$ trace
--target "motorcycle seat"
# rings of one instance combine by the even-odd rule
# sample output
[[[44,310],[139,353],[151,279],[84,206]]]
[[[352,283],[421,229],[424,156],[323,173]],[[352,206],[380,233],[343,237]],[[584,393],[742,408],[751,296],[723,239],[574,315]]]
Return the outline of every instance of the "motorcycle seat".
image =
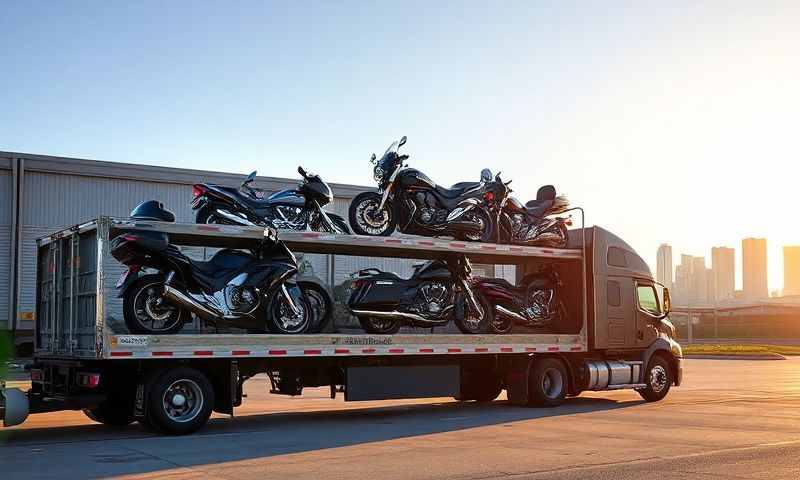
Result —
[[[207,261],[200,261],[189,259],[196,275],[205,280],[211,280],[226,276],[235,270],[241,267],[252,260],[252,256],[244,252],[228,249],[224,249],[216,253],[212,258]]]
[[[538,217],[542,217],[549,208],[551,208],[554,202],[553,200],[531,200],[525,204],[526,211],[531,215]]]
[[[506,280],[501,278],[480,278],[481,283],[487,283],[497,285],[509,289],[515,288],[515,286]]]
[[[446,188],[439,185],[435,185],[435,191],[440,195],[445,198],[451,199],[456,198],[462,195],[467,191],[480,185],[480,182],[461,182],[455,184],[449,188]]]

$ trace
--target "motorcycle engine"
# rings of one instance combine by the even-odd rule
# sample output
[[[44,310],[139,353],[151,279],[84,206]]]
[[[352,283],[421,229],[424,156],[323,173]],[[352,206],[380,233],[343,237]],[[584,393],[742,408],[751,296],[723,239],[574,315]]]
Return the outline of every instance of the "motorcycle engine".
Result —
[[[448,305],[449,291],[445,284],[438,282],[429,282],[420,286],[409,308],[413,313],[424,314],[435,316],[440,315]]]
[[[416,196],[416,202],[419,207],[419,221],[424,224],[443,223],[446,219],[448,211],[438,208],[438,205],[434,196],[424,192],[418,192]]]
[[[226,289],[226,298],[230,311],[237,313],[248,313],[252,311],[258,306],[259,300],[258,292],[252,287],[234,286],[230,285]]]
[[[300,230],[305,228],[305,221],[302,208],[287,206],[278,206],[276,209],[278,216],[271,221],[273,227],[280,229],[285,229]]]

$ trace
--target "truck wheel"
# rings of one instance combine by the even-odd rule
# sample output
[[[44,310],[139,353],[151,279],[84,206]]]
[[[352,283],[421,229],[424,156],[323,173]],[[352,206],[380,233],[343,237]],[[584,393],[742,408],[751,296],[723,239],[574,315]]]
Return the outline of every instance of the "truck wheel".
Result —
[[[661,355],[654,355],[650,361],[644,376],[644,383],[647,385],[645,389],[637,390],[641,397],[648,402],[653,402],[661,400],[667,395],[673,382],[673,375],[668,361]]]
[[[192,433],[205,425],[211,414],[214,403],[214,392],[211,384],[205,375],[194,369],[186,367],[180,367],[166,372],[151,379],[147,388],[148,407],[147,412],[147,423],[168,434],[181,435]]]
[[[561,361],[555,358],[550,357],[534,360],[534,365],[529,378],[529,404],[536,406],[549,407],[557,406],[563,403],[567,392],[568,378],[566,369]]]
[[[124,427],[129,425],[134,422],[133,405],[127,405],[113,404],[108,402],[105,402],[93,408],[83,410],[84,414],[89,418],[94,421],[110,427]]]

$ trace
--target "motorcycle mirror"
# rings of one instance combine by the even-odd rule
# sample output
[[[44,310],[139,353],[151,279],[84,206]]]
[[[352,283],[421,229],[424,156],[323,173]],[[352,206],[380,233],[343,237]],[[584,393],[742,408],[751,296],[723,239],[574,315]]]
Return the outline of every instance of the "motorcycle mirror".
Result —
[[[481,171],[481,181],[486,182],[488,182],[492,180],[492,173],[490,169],[486,168]]]
[[[255,179],[257,173],[258,172],[254,171],[250,173],[243,182],[242,185],[248,185],[248,184],[253,182]]]
[[[372,153],[370,160],[370,162],[374,164],[376,161],[376,154],[374,153]]]
[[[399,147],[401,147],[406,144],[407,138],[408,137],[404,136],[400,139],[398,146]]]

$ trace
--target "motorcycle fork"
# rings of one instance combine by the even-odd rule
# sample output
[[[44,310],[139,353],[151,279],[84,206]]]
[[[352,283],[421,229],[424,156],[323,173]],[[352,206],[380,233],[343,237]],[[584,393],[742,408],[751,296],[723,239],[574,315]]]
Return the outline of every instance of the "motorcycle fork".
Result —
[[[301,312],[297,306],[286,288],[285,283],[282,283],[280,288],[281,294],[289,306],[295,316],[300,316]]]
[[[485,313],[482,307],[475,297],[473,292],[466,280],[462,278],[463,279],[459,279],[461,284],[461,288],[464,289],[470,308],[473,308],[478,314],[479,319],[482,320],[485,314]]]

